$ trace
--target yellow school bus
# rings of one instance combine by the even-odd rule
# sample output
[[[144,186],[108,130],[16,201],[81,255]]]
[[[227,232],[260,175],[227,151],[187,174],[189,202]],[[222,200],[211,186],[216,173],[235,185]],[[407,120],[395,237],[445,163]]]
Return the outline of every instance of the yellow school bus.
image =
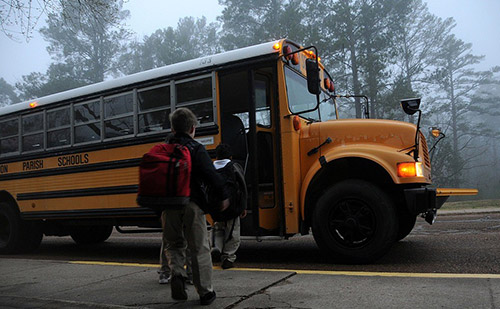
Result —
[[[44,236],[70,236],[78,243],[97,243],[107,240],[115,226],[121,232],[123,227],[158,227],[158,218],[153,212],[137,205],[138,167],[142,155],[157,143],[162,143],[170,130],[168,114],[179,107],[189,107],[199,118],[196,138],[213,156],[215,147],[221,142],[231,144],[234,159],[244,167],[249,192],[248,215],[242,222],[242,235],[257,239],[284,238],[312,232],[319,246],[332,258],[352,262],[368,262],[382,256],[394,242],[405,237],[413,228],[417,215],[424,214],[430,223],[447,195],[470,194],[475,190],[431,189],[431,167],[426,140],[415,124],[396,121],[371,119],[340,119],[331,77],[320,61],[317,50],[312,46],[306,48],[284,39],[171,65],[0,108],[0,253],[11,253],[36,249]],[[418,110],[418,100],[407,100],[402,103],[411,114]]]

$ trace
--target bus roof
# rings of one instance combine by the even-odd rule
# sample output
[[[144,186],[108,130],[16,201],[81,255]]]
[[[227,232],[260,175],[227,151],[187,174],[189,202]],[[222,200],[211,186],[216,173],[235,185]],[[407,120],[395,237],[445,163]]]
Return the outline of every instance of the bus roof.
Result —
[[[30,100],[0,108],[0,116],[9,114],[24,110],[28,110],[32,107],[31,104],[35,103],[37,107],[66,100],[125,86],[179,73],[221,65],[243,59],[247,59],[279,52],[272,47],[277,43],[283,42],[281,40],[274,41],[216,54],[169,65],[137,73],[111,80],[101,82],[77,88],[35,99]]]

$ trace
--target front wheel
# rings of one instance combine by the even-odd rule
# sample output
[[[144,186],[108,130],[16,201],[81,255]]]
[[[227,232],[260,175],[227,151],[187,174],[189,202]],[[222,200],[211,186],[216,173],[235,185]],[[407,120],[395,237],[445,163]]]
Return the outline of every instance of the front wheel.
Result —
[[[417,217],[418,216],[412,215],[407,211],[405,210],[401,210],[398,215],[399,221],[399,229],[397,237],[397,241],[401,240],[408,236],[415,226]]]
[[[109,238],[113,230],[113,226],[109,225],[101,225],[97,226],[75,226],[72,230],[70,234],[71,238],[78,244],[95,244],[103,242]]]
[[[396,239],[398,228],[398,222],[394,206],[390,198],[378,187],[364,180],[347,180],[334,185],[323,194],[318,201],[314,211],[312,225],[314,238],[320,248],[335,259],[347,263],[365,263],[372,262],[385,254]]]

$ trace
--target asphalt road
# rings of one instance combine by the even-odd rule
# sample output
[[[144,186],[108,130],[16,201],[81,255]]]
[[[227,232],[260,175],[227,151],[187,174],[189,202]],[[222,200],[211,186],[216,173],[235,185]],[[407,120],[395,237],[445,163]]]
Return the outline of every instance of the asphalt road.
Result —
[[[260,268],[274,268],[298,270],[338,270],[382,272],[429,273],[461,273],[484,274],[500,274],[500,213],[440,216],[433,226],[429,225],[419,218],[415,228],[408,237],[394,245],[388,254],[373,264],[363,265],[349,265],[333,264],[320,252],[311,236],[298,236],[288,240],[259,242],[252,240],[243,241],[238,254],[237,267]],[[48,260],[120,262],[150,264],[157,264],[160,245],[160,234],[120,234],[116,232],[103,244],[88,246],[77,246],[70,237],[45,237],[39,250],[30,254],[3,256],[11,258]]]

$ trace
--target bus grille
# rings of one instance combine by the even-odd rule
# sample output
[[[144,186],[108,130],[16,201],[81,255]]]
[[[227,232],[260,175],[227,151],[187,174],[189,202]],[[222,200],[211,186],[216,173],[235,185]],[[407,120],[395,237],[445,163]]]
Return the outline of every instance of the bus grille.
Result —
[[[424,159],[424,162],[425,166],[430,167],[431,165],[429,155],[427,142],[422,132],[419,132],[420,137],[421,153]]]

